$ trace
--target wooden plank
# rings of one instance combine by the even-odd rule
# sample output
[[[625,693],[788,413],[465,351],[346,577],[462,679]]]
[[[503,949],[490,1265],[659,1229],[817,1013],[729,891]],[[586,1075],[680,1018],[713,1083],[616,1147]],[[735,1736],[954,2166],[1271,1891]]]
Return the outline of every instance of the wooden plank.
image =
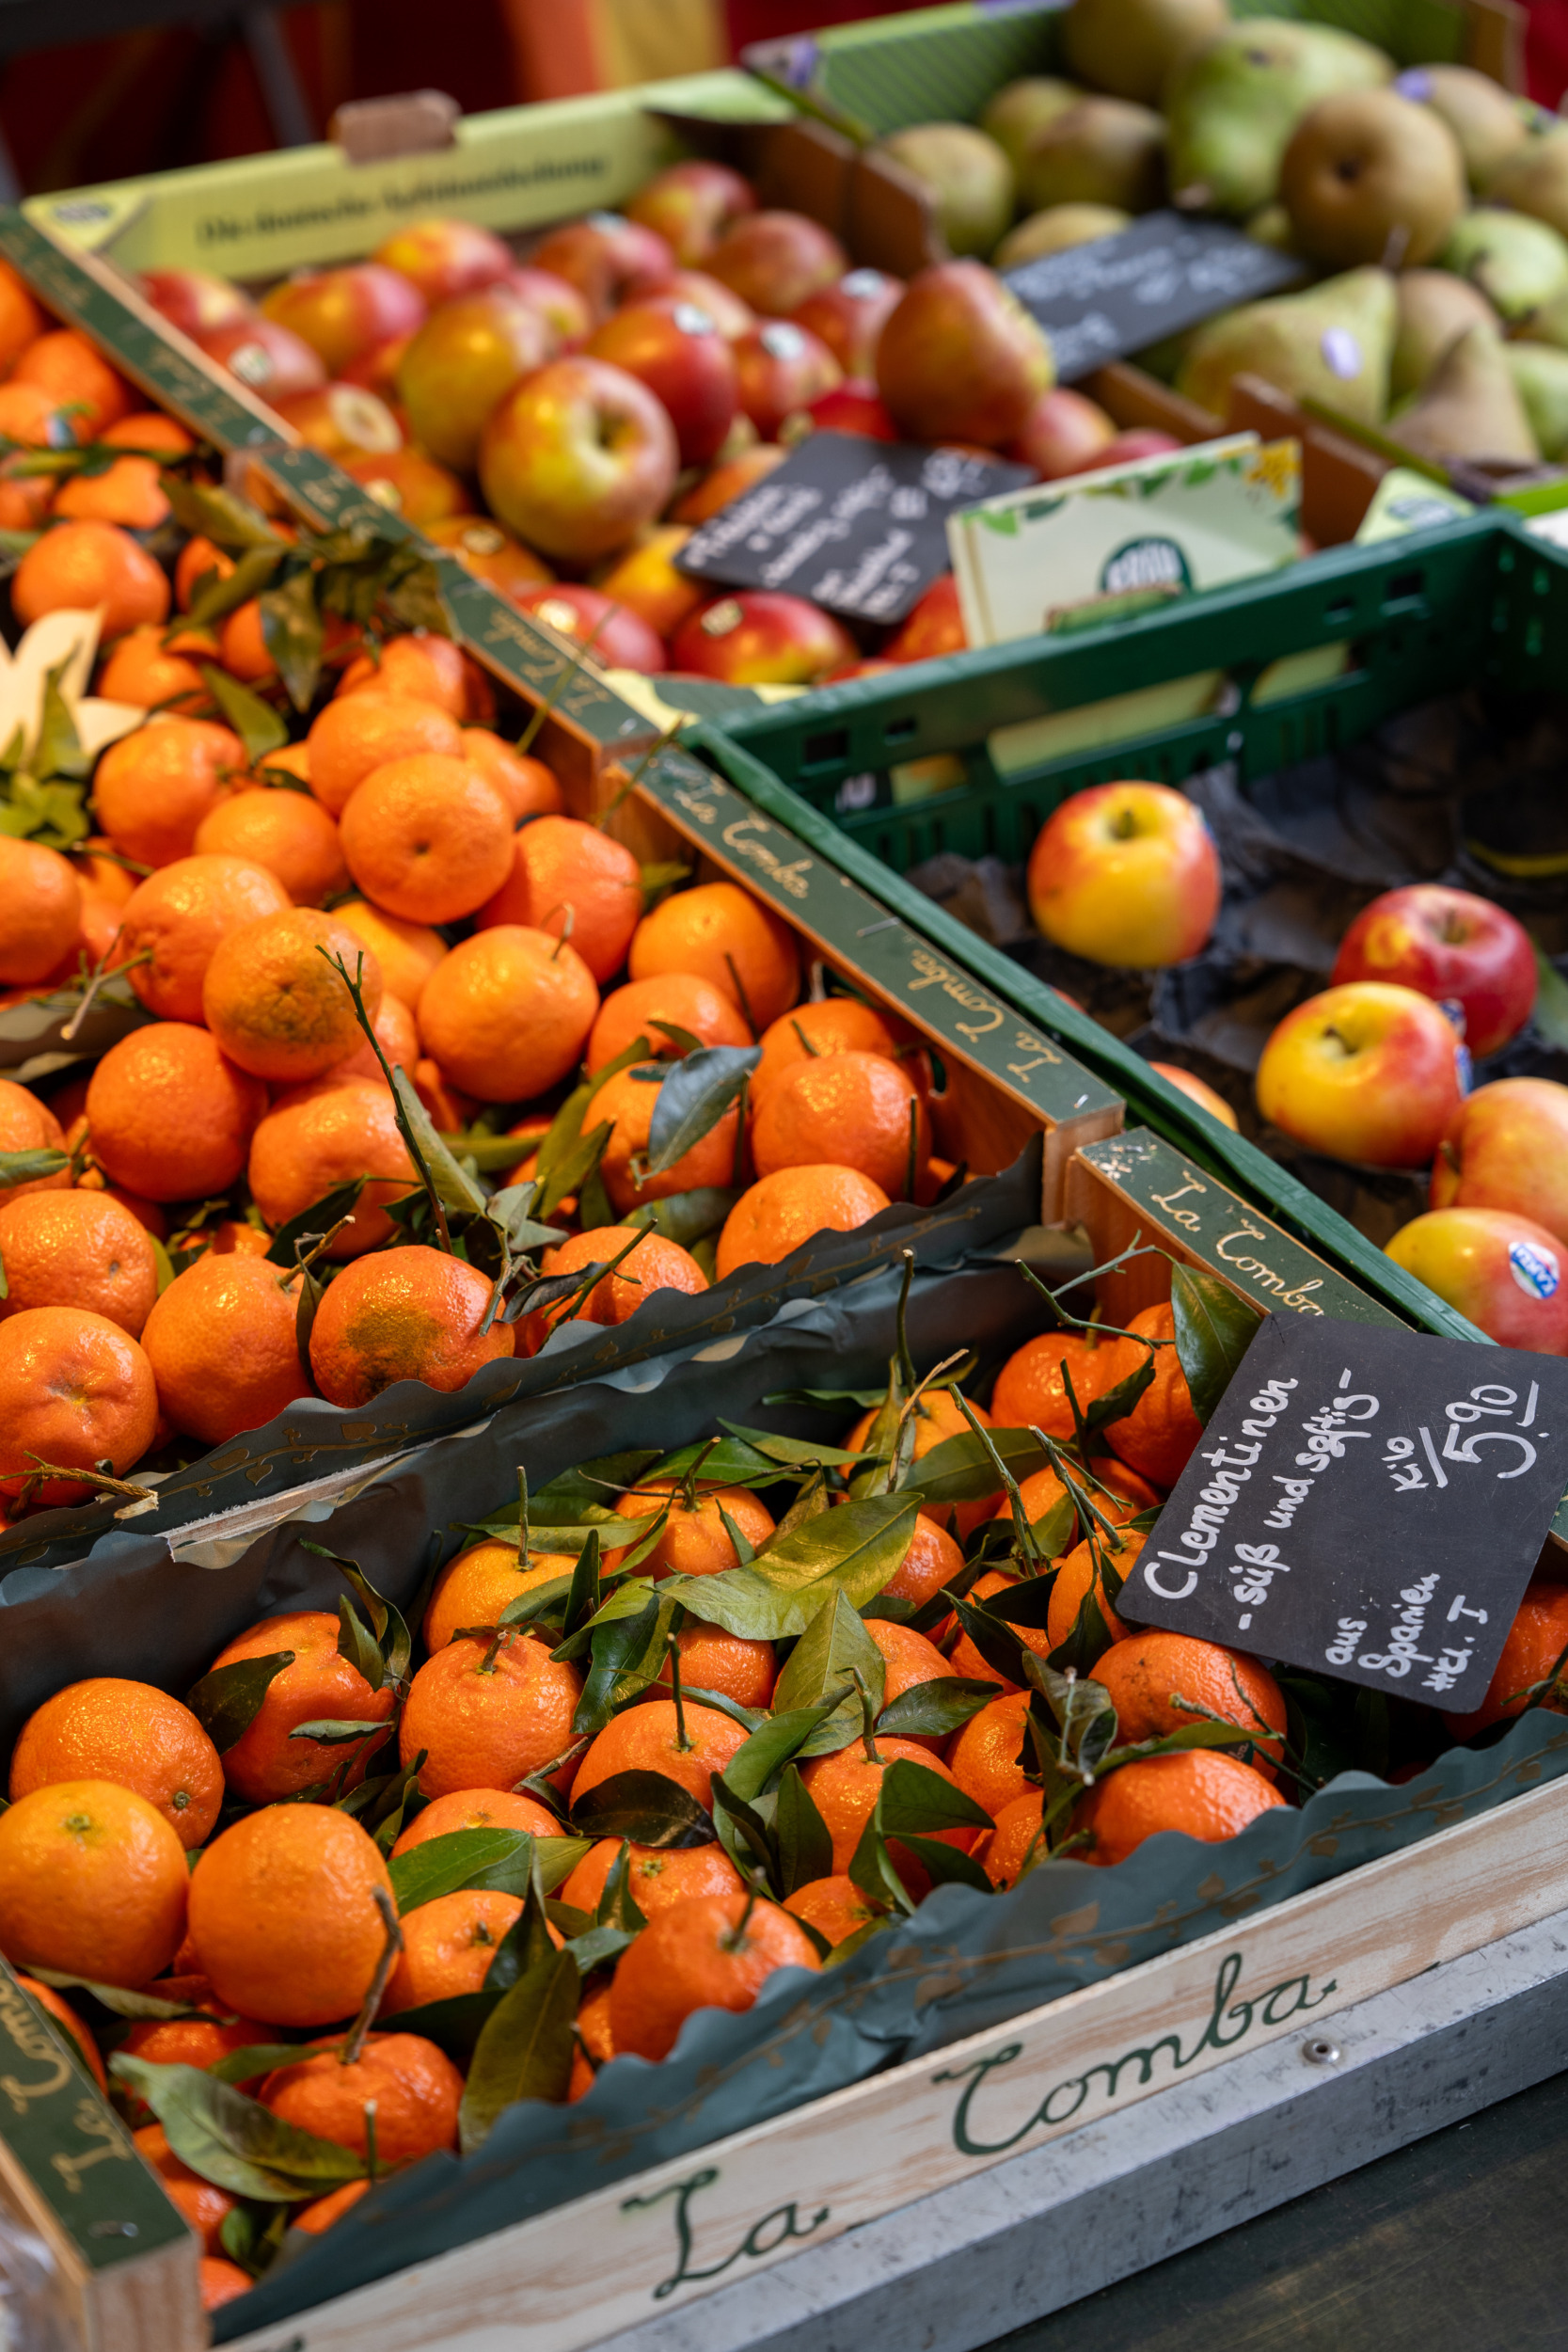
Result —
[[[483,2331],[483,2352],[573,2352],[797,2251],[1084,2126],[1288,2034],[1315,2034],[1335,2012],[1568,1905],[1568,1781],[1558,1781],[1148,1963],[783,2117],[238,2340],[240,2352],[416,2352]]]

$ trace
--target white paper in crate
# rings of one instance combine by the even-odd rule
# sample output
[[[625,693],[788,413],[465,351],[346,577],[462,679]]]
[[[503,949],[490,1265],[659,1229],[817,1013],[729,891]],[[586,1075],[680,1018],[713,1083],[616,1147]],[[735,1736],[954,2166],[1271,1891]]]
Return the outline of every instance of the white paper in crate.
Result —
[[[85,752],[91,755],[146,721],[147,713],[143,707],[90,696],[87,692],[96,655],[103,608],[91,611],[61,610],[45,614],[28,628],[13,652],[0,641],[0,749],[8,749],[20,730],[24,760],[35,750],[42,723],[46,681],[51,671],[58,671],[57,687]]]
[[[969,643],[982,647],[1037,633],[1098,599],[1148,588],[1178,594],[1211,588],[1284,566],[1299,556],[1300,443],[1289,439],[1264,445],[1251,432],[1006,495],[963,511],[947,521],[948,537]]]

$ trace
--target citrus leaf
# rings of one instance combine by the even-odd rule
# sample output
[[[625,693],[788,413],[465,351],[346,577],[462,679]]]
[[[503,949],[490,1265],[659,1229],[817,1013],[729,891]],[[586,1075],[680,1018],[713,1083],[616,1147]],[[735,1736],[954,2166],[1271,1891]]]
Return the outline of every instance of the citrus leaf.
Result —
[[[884,1772],[878,1802],[883,1832],[891,1836],[973,1826],[988,1830],[993,1826],[992,1817],[962,1790],[928,1768],[906,1758],[896,1758]]]
[[[372,1692],[380,1690],[385,1677],[385,1664],[379,1645],[360,1618],[347,1596],[341,1596],[338,1604],[340,1626],[337,1652],[369,1685]]]
[[[784,1769],[778,1790],[774,1825],[779,1853],[782,1891],[786,1897],[812,1881],[832,1873],[832,1836],[793,1761]]]
[[[691,1244],[721,1227],[740,1196],[736,1190],[715,1187],[701,1187],[638,1205],[622,1220],[628,1225],[641,1225],[688,1248]]]
[[[294,1661],[294,1652],[288,1650],[236,1661],[210,1672],[197,1682],[187,1693],[186,1702],[221,1756],[232,1748],[257,1716],[272,1681]]]
[[[703,1046],[671,1066],[661,1084],[652,1115],[647,1150],[648,1168],[653,1175],[668,1172],[724,1117],[761,1058],[760,1047]]]
[[[335,2046],[335,2040],[325,2043],[309,2040],[293,2043],[253,2043],[225,2054],[201,2070],[214,2080],[230,2085],[240,2085],[280,2068],[298,2062],[323,2047]]]
[[[134,2020],[169,2020],[201,2014],[200,2010],[183,2003],[164,1999],[146,1992],[103,1984],[92,1979],[32,1965],[26,1973],[57,1990],[78,1989],[86,1992],[114,2014]]]
[[[1197,1419],[1207,1424],[1265,1317],[1259,1311],[1239,1297],[1211,1274],[1177,1263],[1173,1265],[1171,1295],[1176,1350]]]
[[[323,620],[316,605],[311,574],[303,570],[278,586],[262,589],[260,597],[261,628],[266,651],[276,666],[295,710],[305,712],[313,698],[320,675],[324,639]]]
[[[901,1495],[866,1498],[820,1513],[787,1532],[777,1533],[749,1565],[701,1578],[674,1576],[662,1581],[660,1593],[688,1606],[701,1617],[744,1638],[779,1639],[800,1635],[834,1589],[842,1590],[852,1606],[859,1610],[891,1580],[907,1555],[917,1514],[918,1497]]]
[[[995,1684],[962,1677],[942,1677],[912,1686],[889,1704],[878,1719],[876,1732],[893,1737],[942,1737],[958,1729],[999,1694]]]
[[[603,1611],[590,1636],[592,1664],[572,1721],[577,1735],[597,1734],[620,1708],[657,1681],[665,1660],[676,1602],[665,1588],[644,1600],[632,1615],[610,1616]]]
[[[1155,1375],[1156,1353],[1150,1349],[1143,1362],[1122,1379],[1092,1401],[1082,1414],[1084,1432],[1092,1437],[1107,1426],[1128,1416],[1152,1382]]]
[[[810,1441],[751,1429],[721,1420],[721,1426],[732,1436],[768,1460],[786,1465],[844,1467],[859,1463],[863,1457],[862,1454]]]
[[[968,1430],[946,1439],[927,1453],[900,1490],[903,1494],[917,1493],[928,1505],[976,1501],[1000,1491],[994,1463],[982,1439]],[[1031,1429],[987,1431],[999,1457],[1016,1479],[1022,1479],[1047,1465],[1048,1455]]]
[[[192,534],[206,537],[225,552],[237,553],[249,549],[268,549],[280,559],[287,550],[287,543],[258,507],[229,489],[214,485],[187,482],[176,475],[165,474],[164,485],[176,519]]]
[[[629,1840],[623,1840],[620,1851],[612,1864],[594,1916],[594,1925],[623,1931],[629,1939],[647,1923],[631,1891],[630,1879],[631,1851]]]
[[[327,1746],[348,1744],[376,1736],[388,1730],[386,1724],[372,1721],[340,1719],[322,1719],[305,1723],[293,1727],[288,1736],[292,1740],[309,1740]]]
[[[748,1804],[760,1795],[780,1767],[801,1751],[801,1745],[833,1708],[833,1693],[819,1702],[791,1710],[781,1709],[767,1717],[731,1759],[724,1773],[727,1789]]]
[[[579,1968],[569,1950],[556,1951],[544,1936],[541,1913],[542,1947],[499,2001],[478,2037],[459,2112],[459,2143],[465,2155],[482,2146],[505,2108],[524,2098],[563,2102],[570,2083],[580,1981]]]
[[[201,664],[201,673],[210,691],[232,731],[240,738],[247,764],[253,768],[269,754],[288,741],[288,728],[274,708],[232,675],[210,663]]]
[[[817,1708],[832,1699],[832,1710],[804,1737],[797,1752],[803,1758],[832,1753],[847,1745],[860,1732],[864,1719],[859,1685],[865,1687],[874,1715],[882,1708],[887,1662],[857,1612],[841,1590],[835,1590],[812,1620],[795,1646],[776,1683],[772,1703],[777,1711]]]
[[[905,1832],[899,1840],[903,1848],[925,1867],[934,1884],[958,1883],[988,1894],[995,1891],[983,1867],[962,1850],[932,1838]]]
[[[535,1865],[546,1894],[563,1882],[589,1850],[579,1837],[535,1837],[531,1833],[497,1826],[462,1830],[425,1839],[388,1863],[399,1915],[404,1915],[440,1897],[459,1891],[483,1889],[526,1896]]]
[[[363,1188],[372,1179],[362,1174],[332,1188],[324,1197],[276,1228],[266,1253],[267,1262],[293,1270],[298,1254],[295,1245],[309,1235],[320,1239],[355,1210]]]
[[[644,1483],[683,1480],[691,1470],[698,1470],[702,1486],[729,1486],[775,1483],[783,1476],[778,1463],[737,1436],[718,1439],[706,1438],[692,1442],[663,1457],[650,1470]]]
[[[67,1153],[46,1147],[0,1153],[0,1188],[8,1189],[13,1186],[47,1179],[68,1167],[71,1162]]]
[[[594,1509],[609,1514],[616,1492],[640,1485],[650,1465],[657,1459],[657,1449],[635,1449],[588,1460],[555,1477],[531,1497],[530,1514],[536,1530],[586,1522]],[[517,1523],[518,1505],[496,1516]]]
[[[483,1214],[487,1200],[474,1178],[464,1170],[441,1138],[405,1071],[399,1065],[392,1069],[392,1086],[399,1111],[399,1122],[410,1143],[416,1165],[422,1165],[444,1208]]]
[[[988,1604],[956,1597],[952,1606],[964,1634],[986,1664],[1013,1683],[1019,1683],[1023,1645],[1011,1629],[990,1613]]]
[[[640,1845],[667,1849],[690,1847],[713,1841],[714,1827],[708,1815],[681,1785],[656,1772],[634,1770],[609,1776],[574,1799],[571,1819],[575,1834],[597,1840],[605,1837],[628,1838]]]
[[[110,2071],[138,2092],[164,2127],[172,2153],[204,2179],[237,2195],[267,2202],[304,2201],[365,2175],[365,2164],[353,2151],[293,2127],[260,2103],[201,2071],[184,2064],[163,2065],[118,2053],[110,2059]]]

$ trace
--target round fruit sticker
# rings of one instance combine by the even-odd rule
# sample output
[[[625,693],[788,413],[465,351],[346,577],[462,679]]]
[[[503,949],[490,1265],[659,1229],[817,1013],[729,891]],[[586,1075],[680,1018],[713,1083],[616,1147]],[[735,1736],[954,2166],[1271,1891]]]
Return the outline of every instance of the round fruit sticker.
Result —
[[[1544,1248],[1523,1240],[1516,1240],[1510,1246],[1508,1256],[1511,1273],[1521,1290],[1530,1296],[1544,1301],[1552,1297],[1560,1287],[1560,1272],[1556,1254]]]
[[[1363,360],[1361,347],[1354,334],[1340,325],[1324,329],[1320,342],[1320,347],[1324,362],[1335,375],[1343,380],[1354,378],[1362,372]]]

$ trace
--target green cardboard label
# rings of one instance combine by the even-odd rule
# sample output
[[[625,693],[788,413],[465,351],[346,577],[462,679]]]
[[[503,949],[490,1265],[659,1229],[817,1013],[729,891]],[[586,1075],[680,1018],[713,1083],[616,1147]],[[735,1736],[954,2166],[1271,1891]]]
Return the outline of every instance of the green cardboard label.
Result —
[[[685,833],[821,944],[825,952],[919,1021],[933,1036],[1053,1126],[1119,1115],[1120,1098],[1045,1035],[721,779],[682,753],[665,750],[639,776],[640,788]]]
[[[1196,1258],[1266,1310],[1405,1328],[1402,1319],[1367,1295],[1151,1131],[1139,1129],[1084,1147],[1081,1156],[1155,1224],[1174,1232]]]
[[[0,2139],[41,2202],[54,2214],[86,2265],[99,2272],[176,2243],[188,2234],[185,2222],[136,2153],[128,2134],[61,2036],[27,1999],[9,1968],[0,1961]]]

